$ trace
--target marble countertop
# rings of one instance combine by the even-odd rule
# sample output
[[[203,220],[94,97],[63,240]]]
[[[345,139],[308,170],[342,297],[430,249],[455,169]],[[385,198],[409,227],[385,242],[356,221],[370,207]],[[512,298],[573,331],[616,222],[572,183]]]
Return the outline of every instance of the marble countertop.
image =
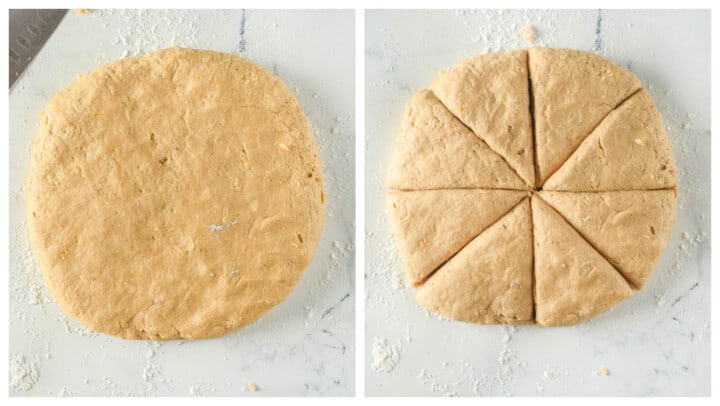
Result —
[[[435,11],[366,11],[366,56],[366,141],[366,286],[365,383],[367,395],[465,396],[664,395],[710,395],[710,11],[628,11],[594,10],[572,11]],[[587,322],[564,328],[481,326],[444,320],[426,311],[415,302],[413,289],[407,286],[386,218],[383,182],[395,132],[399,129],[406,101],[435,78],[439,69],[446,69],[472,54],[530,47],[518,31],[528,23],[537,30],[536,45],[573,48],[596,52],[633,70],[649,90],[664,118],[678,164],[679,206],[671,240],[646,287],[611,310]]]
[[[88,15],[69,12],[47,44],[10,91],[10,252],[9,273],[10,303],[10,394],[14,396],[203,395],[207,396],[352,395],[355,387],[354,236],[354,51],[354,11],[159,11],[92,10]],[[23,185],[29,166],[31,146],[37,130],[37,117],[50,97],[73,81],[77,73],[87,73],[102,63],[128,56],[138,55],[173,45],[217,50],[238,54],[282,77],[302,105],[311,122],[323,162],[326,192],[326,216],[322,236],[314,260],[290,296],[255,324],[217,340],[158,342],[124,340],[93,333],[64,315],[44,285],[28,243],[24,215]],[[249,382],[256,383],[257,392],[249,390]]]

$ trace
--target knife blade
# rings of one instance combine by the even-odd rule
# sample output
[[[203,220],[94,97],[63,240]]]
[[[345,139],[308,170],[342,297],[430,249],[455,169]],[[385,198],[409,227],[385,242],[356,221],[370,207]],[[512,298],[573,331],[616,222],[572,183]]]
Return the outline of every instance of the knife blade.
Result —
[[[67,13],[67,9],[10,9],[9,14],[9,88],[11,88],[16,80],[38,53]]]

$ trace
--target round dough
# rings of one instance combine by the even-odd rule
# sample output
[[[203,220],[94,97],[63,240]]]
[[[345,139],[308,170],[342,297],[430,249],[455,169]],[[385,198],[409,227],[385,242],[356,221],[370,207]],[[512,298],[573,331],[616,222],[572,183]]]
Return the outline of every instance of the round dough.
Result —
[[[582,321],[605,311],[643,287],[666,246],[674,222],[677,199],[677,181],[674,158],[661,118],[650,96],[631,72],[592,53],[564,49],[533,48],[528,50],[474,56],[459,63],[412,98],[397,136],[387,176],[389,219],[410,284],[418,289],[417,301],[426,308],[452,319],[483,324],[509,323],[514,324],[566,325]]]
[[[141,57],[114,61],[81,78],[52,98],[42,114],[26,190],[27,217],[32,245],[48,287],[65,312],[93,330],[126,338],[161,339],[194,339],[220,336],[252,323],[289,295],[313,256],[322,226],[324,200],[321,165],[307,118],[287,87],[277,77],[237,56],[210,51],[170,48]]]

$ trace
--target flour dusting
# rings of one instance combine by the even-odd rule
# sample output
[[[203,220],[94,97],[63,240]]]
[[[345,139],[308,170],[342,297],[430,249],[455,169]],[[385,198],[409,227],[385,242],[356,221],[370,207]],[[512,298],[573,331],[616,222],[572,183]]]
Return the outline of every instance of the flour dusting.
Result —
[[[210,230],[213,231],[224,231],[229,228],[237,224],[239,220],[234,220],[229,223],[225,224],[213,224],[209,225]]]
[[[26,360],[25,356],[17,354],[11,354],[10,369],[11,380],[10,385],[12,389],[19,391],[27,391],[31,390],[38,380],[39,376],[39,367],[38,363],[29,361]]]
[[[386,338],[375,337],[372,349],[372,367],[375,371],[387,373],[391,372],[396,366],[400,359],[400,352],[398,346],[390,344]]]
[[[305,323],[304,321],[305,326],[310,326],[312,320],[315,316],[315,306],[313,305],[306,305],[304,306],[305,314]]]

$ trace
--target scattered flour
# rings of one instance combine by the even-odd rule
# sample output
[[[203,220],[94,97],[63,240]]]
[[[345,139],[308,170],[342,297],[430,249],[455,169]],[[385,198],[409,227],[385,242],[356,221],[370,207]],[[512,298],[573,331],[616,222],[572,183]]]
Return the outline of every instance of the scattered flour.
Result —
[[[128,55],[137,56],[174,45],[190,47],[197,46],[197,41],[200,23],[199,14],[194,10],[134,10],[130,9],[120,10],[103,10],[99,9],[93,11],[92,16],[100,20],[102,25],[107,27],[109,21],[119,18],[126,22],[118,29],[116,37],[110,44],[115,45],[120,45],[125,48]]]
[[[142,377],[145,384],[145,394],[155,393],[160,387],[167,389],[169,388],[169,380],[162,375],[162,370],[155,358],[157,354],[163,354],[165,349],[161,342],[155,341],[145,341],[145,365],[142,371]]]
[[[43,294],[43,286],[37,282],[33,282],[30,287],[29,298],[29,305],[40,305],[48,302],[50,300]]]
[[[462,382],[457,382],[450,384],[441,383],[432,373],[425,369],[422,369],[416,376],[419,381],[433,393],[438,393],[445,397],[453,397],[458,396],[458,392],[450,389],[451,387],[456,388]]]
[[[400,359],[400,352],[398,346],[392,345],[384,338],[375,337],[372,349],[372,367],[375,371],[387,373],[391,372],[397,365]]]
[[[666,302],[666,293],[664,292],[660,293],[656,293],[653,295],[655,299],[656,305],[658,307],[659,307],[663,306]]]
[[[544,370],[543,375],[544,381],[551,384],[556,384],[568,376],[568,372],[560,368],[549,367]]]
[[[16,354],[11,354],[10,368],[11,380],[10,384],[11,388],[17,391],[30,391],[36,383],[39,377],[39,365],[35,362],[30,362],[26,360],[25,356]]]
[[[237,224],[239,220],[234,220],[227,224],[223,225],[219,225],[213,224],[209,225],[210,230],[213,231],[223,231]]]
[[[560,13],[553,11],[538,13],[526,10],[486,10],[455,10],[455,16],[461,23],[471,28],[471,41],[476,44],[486,45],[484,52],[498,52],[511,49],[526,48],[528,43],[541,46],[546,46],[555,42],[560,18]],[[526,20],[526,24],[517,23]],[[527,21],[534,20],[532,24]]]
[[[315,305],[306,305],[304,306],[305,314],[305,323],[304,321],[305,326],[309,326],[310,325],[312,320],[315,316]]]
[[[511,341],[513,334],[517,331],[517,327],[513,325],[508,325],[510,326],[505,326],[503,330],[503,335],[502,342],[505,343],[504,347],[508,345],[505,344]]]
[[[191,383],[188,389],[190,395],[194,397],[208,396],[212,396],[214,392],[213,387],[208,384],[204,382]]]
[[[49,301],[43,284],[41,274],[33,252],[31,250],[26,232],[17,231],[20,235],[19,237],[22,242],[22,247],[10,247],[13,248],[20,248],[19,250],[11,249],[11,251],[20,252],[15,259],[19,271],[13,275],[14,282],[12,286],[11,293],[20,303],[24,302],[33,305],[43,305]]]

